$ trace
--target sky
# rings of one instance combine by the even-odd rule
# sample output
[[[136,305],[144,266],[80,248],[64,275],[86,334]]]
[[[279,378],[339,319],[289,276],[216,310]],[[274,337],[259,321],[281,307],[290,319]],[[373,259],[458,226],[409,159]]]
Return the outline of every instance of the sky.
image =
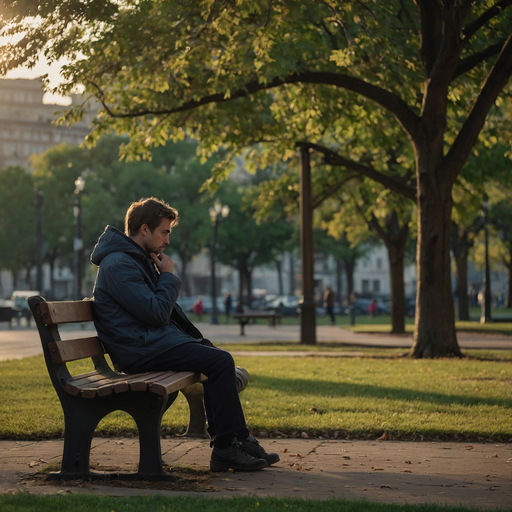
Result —
[[[50,66],[43,57],[41,57],[35,67],[31,69],[25,67],[21,67],[10,71],[6,74],[6,78],[24,78],[33,79],[41,76],[47,73],[49,74],[50,82],[51,86],[57,86],[60,80],[59,72],[61,64],[55,63]],[[68,105],[72,102],[70,99],[61,96],[53,95],[46,93],[43,98],[43,102],[49,104],[57,104]]]

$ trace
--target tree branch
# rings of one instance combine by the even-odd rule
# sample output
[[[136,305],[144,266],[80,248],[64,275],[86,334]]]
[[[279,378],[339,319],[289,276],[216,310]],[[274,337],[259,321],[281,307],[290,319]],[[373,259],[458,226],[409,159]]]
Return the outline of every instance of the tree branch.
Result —
[[[463,33],[464,39],[468,39],[471,37],[481,28],[489,21],[500,14],[502,10],[512,5],[512,0],[500,0],[494,5],[486,11],[478,18],[469,24],[463,29]]]
[[[312,209],[318,208],[322,203],[336,192],[346,183],[351,180],[355,178],[360,178],[360,174],[356,174],[350,176],[338,183],[333,187],[329,190],[325,192],[319,197],[313,199],[312,204]]]
[[[452,80],[456,79],[459,76],[471,70],[479,64],[485,61],[495,55],[499,53],[502,49],[507,39],[503,39],[501,40],[482,51],[474,54],[460,61],[452,77]]]
[[[483,126],[487,115],[499,94],[507,84],[512,73],[512,35],[510,35],[507,40],[496,62],[488,75],[479,95],[454,142],[444,159],[443,165],[443,169],[447,170],[449,180],[453,184],[466,159],[472,149]]]
[[[282,79],[277,77],[267,83],[262,83],[257,80],[249,82],[227,97],[225,93],[217,93],[205,96],[198,100],[191,100],[172,108],[146,109],[124,112],[116,112],[106,104],[104,93],[98,85],[91,81],[88,83],[98,90],[98,98],[109,115],[114,118],[132,118],[150,115],[167,115],[194,109],[206,105],[214,103],[221,103],[248,96],[259,91],[268,90],[285,85],[301,83],[323,85],[330,85],[357,93],[374,101],[392,114],[413,141],[421,136],[419,118],[413,111],[406,102],[396,95],[382,88],[371,84],[361,79],[338,73],[305,71],[301,73],[294,73]]]
[[[345,167],[359,174],[379,183],[388,189],[397,193],[413,201],[416,201],[416,190],[391,177],[387,176],[372,168],[345,158],[325,147],[314,143],[304,142],[296,142],[296,148],[307,147],[315,150],[323,154],[326,163],[330,165]]]

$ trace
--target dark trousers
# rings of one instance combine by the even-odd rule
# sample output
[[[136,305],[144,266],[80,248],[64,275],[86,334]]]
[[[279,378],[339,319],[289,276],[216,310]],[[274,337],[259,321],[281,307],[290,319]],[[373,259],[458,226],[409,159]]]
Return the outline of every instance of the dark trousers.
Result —
[[[216,347],[207,346],[194,342],[189,342],[170,349],[157,357],[140,365],[133,364],[123,370],[127,373],[140,373],[150,371],[190,371],[199,372],[207,376],[209,380],[204,383],[204,398],[205,410],[208,422],[208,431],[211,437],[223,439],[237,437],[241,440],[246,439],[248,432],[236,386],[235,365],[231,354]]]
[[[333,306],[327,306],[327,312],[331,319],[331,322],[334,326],[335,322],[334,310]]]

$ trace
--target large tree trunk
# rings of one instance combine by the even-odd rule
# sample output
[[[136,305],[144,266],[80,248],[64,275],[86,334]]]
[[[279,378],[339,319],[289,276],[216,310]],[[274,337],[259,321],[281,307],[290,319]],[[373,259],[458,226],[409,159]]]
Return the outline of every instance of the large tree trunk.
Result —
[[[396,333],[405,333],[405,301],[404,278],[404,257],[408,234],[408,225],[409,219],[405,222],[403,226],[400,226],[399,217],[397,211],[393,211],[386,216],[385,223],[385,230],[381,225],[374,214],[368,221],[369,228],[378,235],[384,242],[387,248],[390,267],[391,297],[391,320],[392,328],[391,332]]]
[[[509,262],[506,264],[508,281],[508,286],[505,304],[505,308],[512,308],[512,242],[510,240],[508,250],[509,248]]]
[[[454,308],[451,289],[450,254],[450,235],[452,202],[451,187],[442,185],[438,172],[431,172],[418,166],[418,200],[417,204],[418,224],[417,269],[417,281],[418,285],[415,324],[414,341],[409,355],[416,358],[424,358],[462,356],[457,340],[454,319]]]
[[[391,332],[399,334],[405,333],[405,302],[404,279],[404,264],[405,242],[401,245],[397,244],[389,244],[387,247],[390,266],[391,294]]]
[[[468,241],[468,234],[466,229],[452,222],[452,227],[451,246],[454,257],[456,272],[456,287],[458,307],[458,316],[459,320],[464,320],[468,321],[470,318],[469,313],[469,309],[467,277],[467,262],[469,250],[471,245]]]

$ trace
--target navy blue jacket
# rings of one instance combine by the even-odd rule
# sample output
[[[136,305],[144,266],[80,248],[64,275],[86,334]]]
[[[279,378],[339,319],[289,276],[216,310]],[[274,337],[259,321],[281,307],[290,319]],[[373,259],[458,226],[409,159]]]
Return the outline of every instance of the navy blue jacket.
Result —
[[[173,274],[168,272],[159,273],[150,257],[138,244],[114,227],[108,226],[97,242],[90,259],[94,265],[99,266],[93,293],[94,301],[94,320],[98,335],[114,363],[121,369],[136,362],[142,363],[154,358],[172,347],[191,342],[197,342],[203,339],[202,335],[189,320],[176,302],[182,282]]]

